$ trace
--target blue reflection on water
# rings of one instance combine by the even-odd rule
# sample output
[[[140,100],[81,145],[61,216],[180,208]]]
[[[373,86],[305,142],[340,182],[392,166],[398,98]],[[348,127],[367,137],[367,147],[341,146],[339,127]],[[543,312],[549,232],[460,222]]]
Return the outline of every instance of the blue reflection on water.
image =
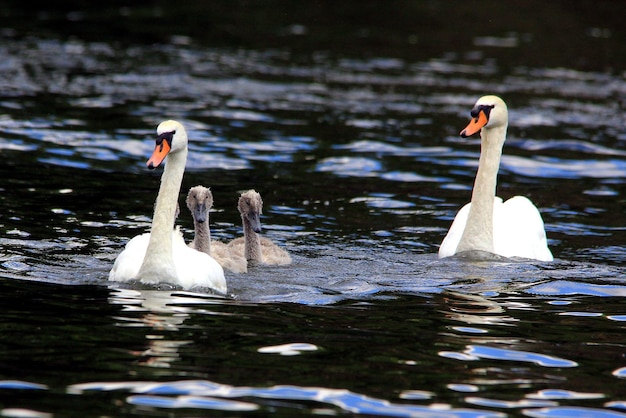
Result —
[[[622,418],[626,417],[626,414],[594,408],[574,407],[547,407],[542,409],[525,410],[522,412],[527,416],[535,418],[566,418],[577,417],[610,418]]]
[[[174,398],[154,396],[131,396],[127,398],[127,402],[131,404],[162,408],[193,408],[232,411],[250,411],[260,408],[256,405],[251,403],[231,401],[217,398],[190,396],[182,396]]]
[[[332,172],[338,176],[365,177],[371,177],[376,175],[375,173],[379,172],[383,169],[381,163],[375,160],[361,157],[330,157],[321,161],[318,165],[316,171],[325,172]]]
[[[564,280],[559,280],[545,283],[533,287],[527,290],[529,293],[533,293],[547,295],[580,295],[603,296],[626,296],[626,287],[617,285],[604,285]]]
[[[127,402],[136,405],[165,408],[194,408],[244,411],[255,409],[257,405],[247,402],[227,401],[216,397],[231,398],[242,397],[281,400],[297,400],[330,404],[352,413],[367,414],[386,416],[434,416],[444,418],[472,418],[505,417],[503,413],[475,409],[453,408],[445,405],[427,406],[392,403],[386,400],[374,398],[346,390],[283,385],[264,388],[235,387],[208,381],[178,381],[166,383],[134,382],[102,383],[89,383],[72,386],[67,390],[71,393],[81,393],[88,390],[116,390],[125,389],[144,395],[135,395],[127,397]],[[163,395],[173,395],[169,397]]]
[[[49,388],[46,385],[16,380],[0,380],[0,389],[7,389],[30,390],[45,390]]]
[[[451,358],[459,360],[469,361],[478,360],[482,358],[487,359],[517,361],[534,363],[544,367],[575,367],[578,365],[576,362],[552,356],[530,352],[499,348],[476,345],[469,345],[463,353],[442,351],[439,354],[443,357]]]

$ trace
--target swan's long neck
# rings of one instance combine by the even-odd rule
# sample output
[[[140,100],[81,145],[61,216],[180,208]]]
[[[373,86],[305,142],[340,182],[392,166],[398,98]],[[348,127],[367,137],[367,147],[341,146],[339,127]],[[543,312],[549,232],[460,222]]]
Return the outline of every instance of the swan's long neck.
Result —
[[[172,247],[172,237],[176,213],[177,203],[187,158],[187,149],[168,155],[162,176],[158,195],[156,201],[149,242],[145,256],[137,278],[145,282],[156,282],[177,279],[173,260]]]
[[[478,169],[473,190],[470,209],[466,225],[456,251],[457,253],[470,250],[479,250],[494,253],[493,234],[493,213],[498,171],[500,163],[503,145],[506,134],[506,126],[481,129],[481,151]]]
[[[246,260],[260,263],[262,260],[262,255],[261,248],[260,237],[253,229],[251,224],[245,215],[242,215],[243,224],[244,240],[244,253]]]
[[[208,215],[205,222],[199,222],[194,219],[194,223],[195,235],[191,247],[197,250],[205,253],[211,256],[211,251],[210,242],[211,240]]]

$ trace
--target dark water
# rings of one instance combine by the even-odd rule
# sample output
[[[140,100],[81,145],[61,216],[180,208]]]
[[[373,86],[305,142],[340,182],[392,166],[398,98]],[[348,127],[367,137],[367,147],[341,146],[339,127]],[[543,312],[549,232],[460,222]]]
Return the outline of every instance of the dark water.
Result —
[[[626,194],[626,40],[621,2],[388,2],[238,2],[137,3],[131,7],[118,3],[77,6],[6,4],[0,17],[0,302],[0,415],[26,417],[75,416],[233,416],[366,415],[448,417],[611,417],[626,416],[625,198]],[[242,234],[235,202],[240,191],[255,187],[264,197],[264,233],[293,254],[293,266],[253,268],[247,275],[228,274],[229,299],[175,289],[110,285],[107,272],[128,239],[147,230],[161,173],[145,169],[158,122],[172,117],[184,123],[192,138],[182,194],[197,183],[212,187],[215,203],[210,222],[214,236],[225,241]],[[510,126],[499,178],[499,196],[527,195],[541,208],[554,263],[438,261],[435,254],[457,210],[469,199],[479,153],[477,141],[458,138],[476,98],[489,93],[500,94],[509,104]],[[184,208],[178,221],[189,238],[191,219]]]

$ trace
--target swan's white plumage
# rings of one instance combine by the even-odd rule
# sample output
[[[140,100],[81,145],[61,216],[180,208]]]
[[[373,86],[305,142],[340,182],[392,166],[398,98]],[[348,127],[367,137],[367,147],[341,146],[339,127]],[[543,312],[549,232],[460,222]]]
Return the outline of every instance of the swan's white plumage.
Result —
[[[530,200],[522,196],[516,196],[504,202],[497,196],[494,202],[494,232],[493,237],[494,253],[506,257],[520,257],[545,261],[551,261],[553,257],[547,246],[546,236],[544,232],[544,223],[537,209]],[[454,255],[466,225],[471,203],[467,203],[459,210],[439,250],[439,257],[442,258]],[[536,245],[527,245],[528,242],[536,242]],[[508,239],[512,236],[518,237],[518,239]],[[521,219],[525,220],[519,223]]]
[[[516,196],[504,202],[501,198],[494,196],[502,147],[506,138],[506,131],[508,124],[508,112],[505,104],[498,96],[485,96],[478,100],[472,112],[473,120],[461,134],[468,137],[480,129],[481,135],[481,155],[471,202],[465,205],[457,214],[439,249],[439,258],[448,257],[464,251],[485,251],[506,257],[520,257],[545,261],[552,261],[553,257],[548,247],[543,221],[538,210],[527,197]]]
[[[126,245],[123,251],[119,254],[114,263],[114,265],[109,274],[109,280],[116,281],[128,281],[136,278],[144,258],[150,237],[150,232],[133,237]]]
[[[208,255],[188,247],[179,231],[174,229],[177,202],[187,157],[187,135],[183,126],[175,121],[164,121],[157,128],[158,137],[154,153],[147,163],[149,168],[157,167],[167,155],[168,160],[161,178],[161,183],[155,206],[151,232],[137,236],[130,240],[117,258],[109,274],[109,280],[114,281],[138,280],[144,283],[168,283],[188,289],[196,287],[210,288],[225,294],[227,289],[222,267]]]

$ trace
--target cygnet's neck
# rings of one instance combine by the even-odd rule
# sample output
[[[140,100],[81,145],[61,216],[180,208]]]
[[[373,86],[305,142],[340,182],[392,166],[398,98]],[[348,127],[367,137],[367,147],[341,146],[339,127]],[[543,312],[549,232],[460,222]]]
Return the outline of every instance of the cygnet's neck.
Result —
[[[209,224],[209,217],[207,216],[205,222],[199,222],[194,218],[194,228],[195,232],[194,239],[191,246],[195,249],[206,254],[211,255],[211,249],[210,242],[211,240]]]
[[[246,260],[259,263],[262,262],[262,253],[261,248],[260,237],[254,230],[250,222],[245,215],[242,215],[242,219],[244,234],[244,253]]]
[[[481,151],[478,169],[473,189],[470,210],[465,228],[455,253],[472,250],[494,252],[493,233],[493,213],[498,171],[500,163],[503,145],[507,126],[481,129]]]
[[[177,203],[187,158],[187,149],[168,154],[162,176],[158,195],[156,201],[149,242],[143,263],[137,277],[144,282],[155,282],[176,280],[177,276],[175,271],[172,250],[172,237],[176,213]]]

